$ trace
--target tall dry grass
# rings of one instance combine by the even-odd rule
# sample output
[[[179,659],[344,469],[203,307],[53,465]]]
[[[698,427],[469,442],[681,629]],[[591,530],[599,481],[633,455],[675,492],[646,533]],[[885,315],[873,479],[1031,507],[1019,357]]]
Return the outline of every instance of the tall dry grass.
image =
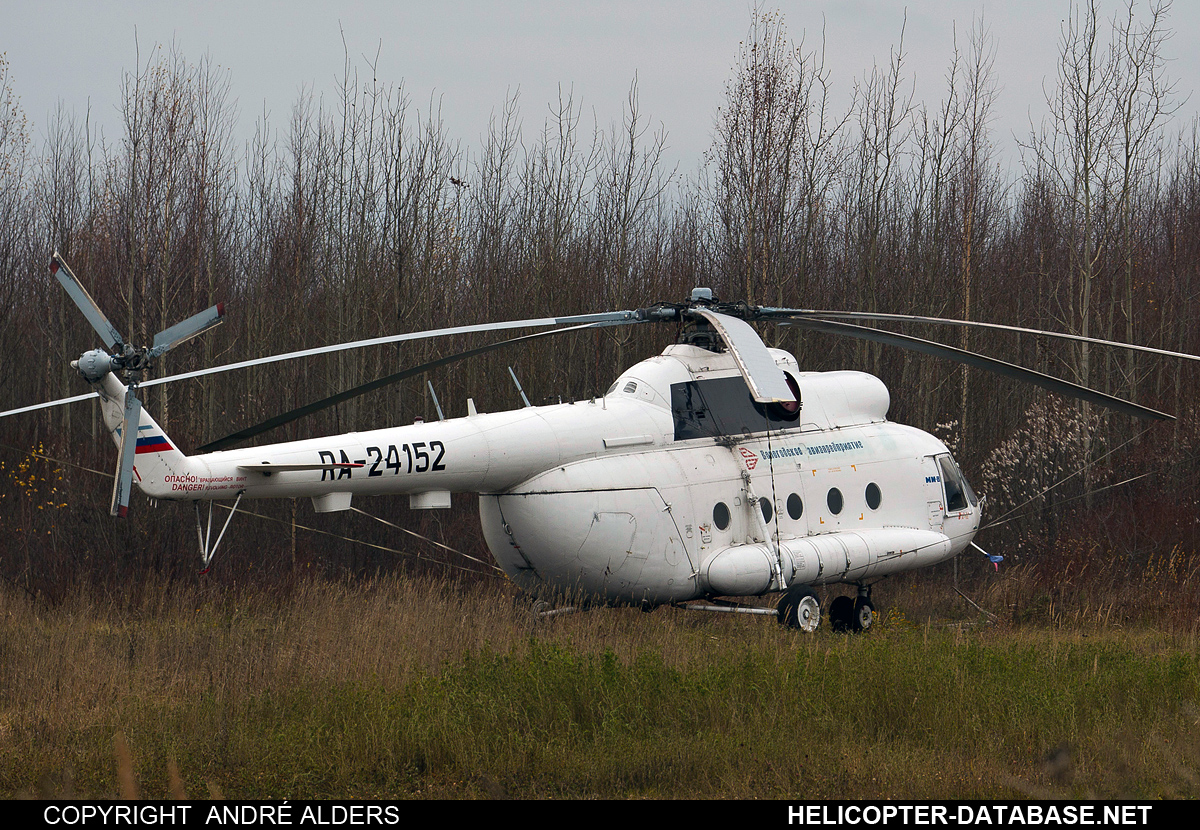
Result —
[[[102,595],[81,587],[53,607],[5,587],[0,598],[0,795],[256,797],[369,796],[406,797],[997,797],[1057,795],[1196,796],[1200,759],[1200,673],[1196,631],[1114,627],[1100,611],[1037,620],[1004,610],[1004,600],[1030,587],[1032,575],[1018,570],[973,595],[992,620],[933,579],[880,586],[882,621],[868,636],[796,635],[761,617],[610,609],[539,619],[505,582],[461,584],[434,578],[389,577],[359,584],[300,581],[290,593],[148,582],[125,594]]]

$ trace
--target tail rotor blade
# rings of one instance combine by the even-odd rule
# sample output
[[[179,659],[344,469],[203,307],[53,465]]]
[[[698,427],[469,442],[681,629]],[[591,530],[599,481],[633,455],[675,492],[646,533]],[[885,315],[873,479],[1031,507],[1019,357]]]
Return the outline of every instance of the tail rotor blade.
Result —
[[[123,338],[101,310],[79,280],[56,252],[51,257],[50,269],[108,348],[113,351],[120,351],[124,346]]]
[[[126,394],[119,455],[110,508],[110,514],[115,517],[124,518],[127,513],[132,483],[133,468],[136,452],[136,445],[142,405],[133,390],[129,389]]]
[[[183,342],[221,323],[224,315],[224,304],[220,303],[156,334],[150,354],[151,358],[158,357]]]

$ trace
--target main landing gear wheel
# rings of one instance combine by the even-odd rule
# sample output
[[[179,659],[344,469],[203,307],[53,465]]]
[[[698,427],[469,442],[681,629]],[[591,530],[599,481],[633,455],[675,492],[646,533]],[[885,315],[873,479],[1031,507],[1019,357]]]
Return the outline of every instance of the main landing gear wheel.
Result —
[[[852,626],[854,631],[859,632],[864,632],[870,629],[874,623],[875,615],[875,608],[869,597],[860,596],[853,604]]]
[[[836,632],[847,632],[853,629],[854,611],[854,602],[849,596],[838,596],[831,603],[828,614],[830,619],[832,629]]]
[[[819,601],[815,593],[806,586],[798,586],[788,590],[781,599],[777,607],[779,623],[793,629],[797,629],[809,633],[815,632],[820,624],[821,610]]]

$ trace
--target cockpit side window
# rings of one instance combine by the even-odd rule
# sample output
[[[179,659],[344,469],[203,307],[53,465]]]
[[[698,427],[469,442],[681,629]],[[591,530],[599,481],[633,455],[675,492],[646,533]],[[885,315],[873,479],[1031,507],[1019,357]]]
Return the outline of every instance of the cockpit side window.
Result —
[[[947,513],[965,510],[971,505],[977,504],[977,498],[950,455],[946,454],[937,457],[941,471],[946,497],[946,509]]]

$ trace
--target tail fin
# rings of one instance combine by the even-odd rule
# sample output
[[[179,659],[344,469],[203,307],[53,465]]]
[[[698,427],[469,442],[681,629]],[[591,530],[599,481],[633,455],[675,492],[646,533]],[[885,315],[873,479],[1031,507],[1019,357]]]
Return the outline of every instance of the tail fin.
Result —
[[[140,410],[135,456],[133,481],[146,495],[157,498],[171,495],[172,489],[170,482],[179,480],[190,472],[189,458],[177,446],[143,406]],[[104,422],[115,443],[120,446],[126,387],[111,373],[107,373],[95,386],[100,396]]]

